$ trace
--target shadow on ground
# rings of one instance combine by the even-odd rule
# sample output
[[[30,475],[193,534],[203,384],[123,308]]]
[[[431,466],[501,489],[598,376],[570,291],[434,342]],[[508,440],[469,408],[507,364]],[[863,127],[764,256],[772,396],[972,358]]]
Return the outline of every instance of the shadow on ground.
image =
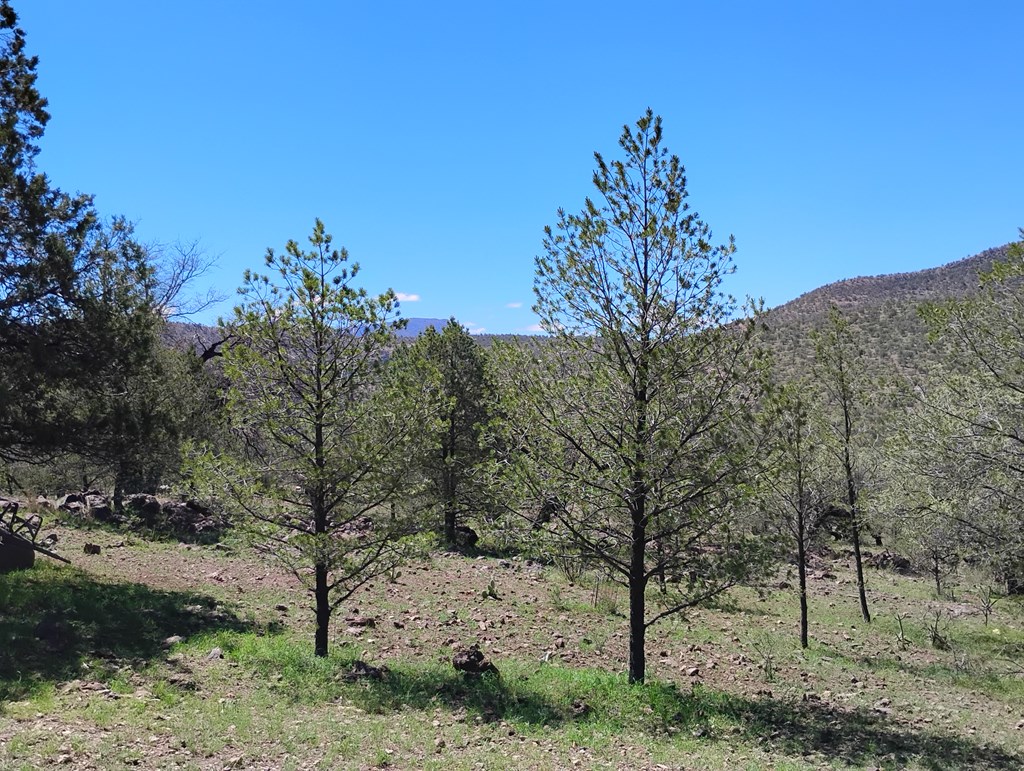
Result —
[[[5,702],[25,698],[43,686],[83,677],[83,663],[94,662],[89,677],[96,680],[125,662],[137,667],[164,653],[163,642],[172,635],[186,637],[199,632],[229,629],[242,631],[251,627],[217,606],[214,598],[196,593],[157,590],[141,584],[104,582],[72,567],[41,564],[32,569],[0,575],[0,712]]]
[[[427,710],[442,704],[451,709],[463,709],[487,722],[505,720],[534,725],[557,726],[572,716],[552,699],[517,682],[510,684],[498,676],[488,675],[472,678],[468,678],[457,672],[447,672],[432,669],[390,672],[383,679],[369,681],[346,695],[361,708],[371,712],[382,713],[408,708]]]
[[[485,721],[498,720],[551,726],[592,721],[606,726],[622,726],[620,730],[702,737],[706,741],[729,741],[737,738],[810,763],[820,762],[901,768],[913,763],[929,769],[1024,769],[1024,756],[953,734],[917,730],[885,713],[866,709],[844,709],[818,702],[790,702],[766,698],[755,699],[699,689],[685,693],[669,685],[653,683],[634,689],[620,680],[581,688],[536,688],[521,678],[484,677],[473,680],[439,670],[389,672],[382,680],[366,681],[343,696],[370,712],[398,711],[403,708],[430,709],[440,704],[481,716]]]
[[[751,699],[718,693],[701,696],[697,693],[690,698],[707,699],[712,703],[695,710],[691,705],[688,713],[697,715],[717,714],[735,721],[740,734],[749,740],[765,744],[792,756],[822,756],[832,762],[861,765],[867,763],[880,766],[901,768],[913,762],[930,769],[1019,769],[1024,767],[1024,756],[960,736],[929,731],[919,731],[883,712],[861,708],[843,709],[820,702],[787,702],[769,698]]]

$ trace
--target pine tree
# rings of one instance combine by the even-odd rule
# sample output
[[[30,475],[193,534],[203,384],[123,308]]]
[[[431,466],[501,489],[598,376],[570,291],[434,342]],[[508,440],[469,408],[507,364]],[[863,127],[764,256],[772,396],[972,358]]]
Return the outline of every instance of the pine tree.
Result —
[[[316,615],[315,654],[327,656],[330,619],[335,609],[367,581],[392,569],[404,556],[402,537],[413,525],[394,515],[387,505],[399,492],[418,431],[431,421],[404,401],[417,398],[411,383],[388,379],[414,376],[384,366],[398,327],[396,296],[390,290],[374,298],[352,284],[359,271],[344,249],[334,249],[321,221],[317,220],[306,252],[291,240],[282,254],[267,250],[267,276],[246,271],[241,302],[229,326],[235,342],[224,354],[225,372],[229,380],[228,412],[231,425],[246,447],[244,459],[206,454],[198,465],[222,501],[241,515],[237,523],[252,534],[259,547],[284,564],[313,594]]]
[[[721,279],[731,271],[732,242],[714,247],[709,227],[689,209],[683,164],[662,147],[662,122],[648,110],[633,129],[625,127],[620,140],[625,159],[608,162],[597,153],[594,179],[600,202],[587,199],[580,215],[560,211],[557,227],[546,229],[545,253],[537,259],[534,308],[551,340],[524,354],[535,361],[506,369],[510,416],[522,441],[508,457],[534,485],[564,504],[552,508],[557,530],[567,535],[585,555],[602,563],[629,591],[629,678],[633,683],[645,680],[645,631],[660,619],[715,596],[758,569],[755,542],[734,525],[756,449],[751,428],[752,413],[763,384],[763,361],[753,343],[753,319],[735,319],[735,303],[720,292]],[[648,613],[647,588],[654,577],[667,589]]]

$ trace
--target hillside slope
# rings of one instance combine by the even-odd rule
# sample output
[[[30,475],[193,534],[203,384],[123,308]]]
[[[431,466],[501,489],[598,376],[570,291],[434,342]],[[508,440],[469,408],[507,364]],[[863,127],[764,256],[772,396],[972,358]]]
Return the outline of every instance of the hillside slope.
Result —
[[[791,373],[808,368],[814,358],[810,332],[826,320],[829,308],[834,304],[847,316],[862,342],[866,357],[879,372],[917,374],[928,371],[941,360],[942,350],[928,342],[926,325],[918,317],[917,309],[924,302],[967,296],[978,290],[978,273],[990,269],[994,262],[1007,259],[1009,244],[939,267],[913,272],[847,279],[820,287],[765,313],[769,345],[774,349],[780,370],[784,373]]]

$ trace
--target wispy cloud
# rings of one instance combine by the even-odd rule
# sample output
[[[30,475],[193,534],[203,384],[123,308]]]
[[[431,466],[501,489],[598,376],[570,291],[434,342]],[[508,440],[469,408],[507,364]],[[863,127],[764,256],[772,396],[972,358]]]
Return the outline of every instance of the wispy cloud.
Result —
[[[416,302],[421,300],[420,295],[401,292],[396,292],[396,298],[401,302]]]
[[[543,333],[545,331],[539,323],[535,323],[521,330],[525,333],[532,334],[536,334]]]
[[[486,333],[486,328],[482,327],[473,327],[472,325],[468,325],[468,330],[469,334],[474,335],[481,335]]]
[[[505,308],[516,309],[523,307],[523,303],[519,301],[514,301],[506,304]]]

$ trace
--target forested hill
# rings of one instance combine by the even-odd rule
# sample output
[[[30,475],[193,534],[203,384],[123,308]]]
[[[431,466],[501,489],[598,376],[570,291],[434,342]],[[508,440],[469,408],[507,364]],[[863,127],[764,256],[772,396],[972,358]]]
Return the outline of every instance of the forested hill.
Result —
[[[1008,244],[939,267],[913,272],[847,279],[823,286],[766,312],[768,340],[784,373],[808,369],[813,358],[813,347],[808,334],[825,319],[831,304],[837,305],[850,320],[858,332],[867,357],[880,371],[918,373],[928,370],[941,358],[938,350],[927,342],[927,329],[916,313],[922,302],[969,295],[978,289],[978,272],[990,269],[992,263],[1007,258]],[[219,338],[217,328],[193,324],[174,323],[165,333],[165,340],[177,347],[193,346],[201,352]],[[439,319],[411,318],[401,336],[414,337],[430,326],[440,329],[447,321]],[[488,346],[496,336],[484,335],[476,337],[482,345]]]
[[[931,369],[941,358],[941,351],[928,343],[926,326],[918,316],[917,309],[922,303],[969,295],[977,291],[979,284],[978,274],[991,268],[993,262],[1006,259],[1008,255],[1008,244],[939,267],[913,272],[847,279],[823,286],[766,312],[768,339],[783,373],[806,369],[814,358],[810,332],[824,321],[832,304],[838,306],[856,330],[867,358],[879,372],[917,374]]]

